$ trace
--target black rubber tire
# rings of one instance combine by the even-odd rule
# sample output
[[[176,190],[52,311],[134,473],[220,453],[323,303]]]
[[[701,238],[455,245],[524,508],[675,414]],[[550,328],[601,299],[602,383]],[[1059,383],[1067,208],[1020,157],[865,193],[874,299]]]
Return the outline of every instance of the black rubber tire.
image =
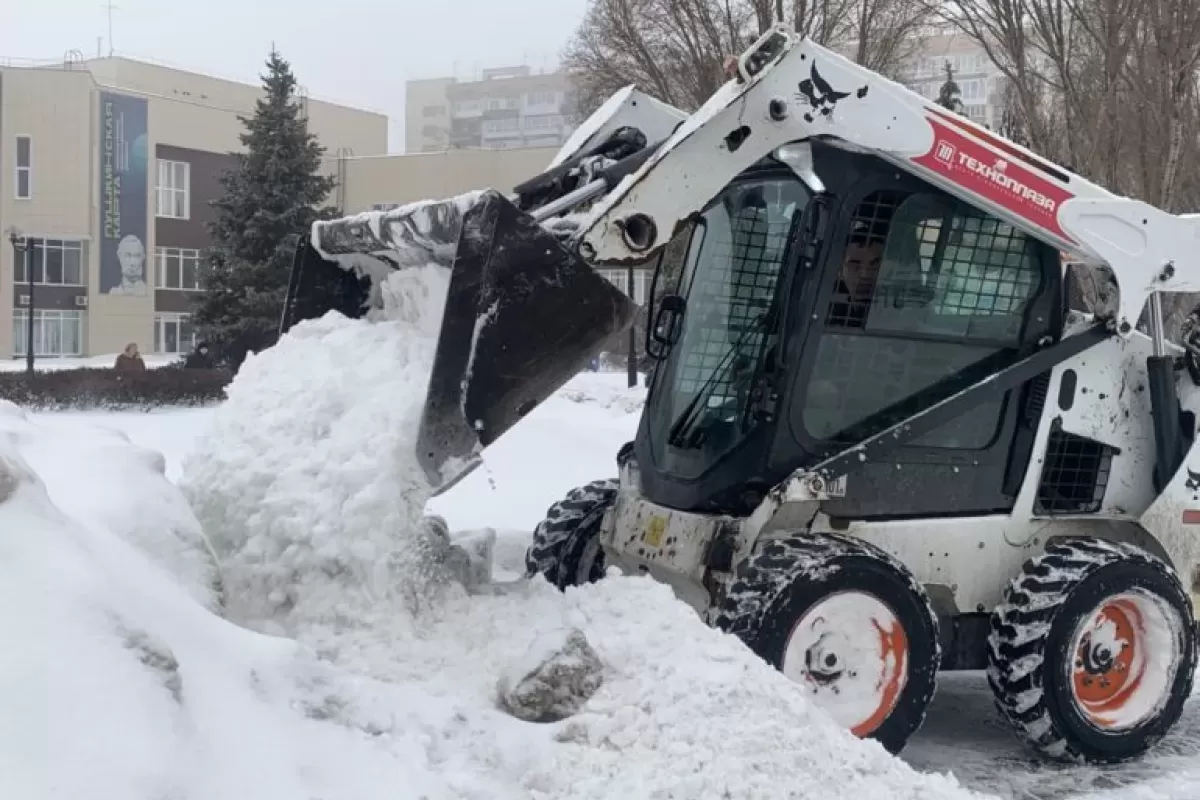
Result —
[[[804,612],[825,597],[846,590],[859,590],[873,595],[889,606],[904,628],[909,647],[908,672],[905,685],[891,714],[867,738],[875,740],[891,753],[898,754],[921,725],[936,689],[936,678],[941,655],[938,622],[925,590],[902,564],[888,554],[864,541],[836,534],[804,534],[767,542],[741,565],[715,616],[715,627],[736,635],[755,653],[779,670],[791,631]]]
[[[988,643],[988,679],[998,709],[1013,725],[1019,736],[1045,757],[1056,760],[1104,764],[1128,760],[1145,752],[1175,725],[1191,692],[1196,661],[1196,633],[1190,599],[1172,569],[1160,559],[1132,545],[1084,537],[1051,542],[1042,554],[1027,561],[1006,590],[1003,602],[992,613]],[[1077,626],[1104,598],[1136,588],[1159,596],[1178,616],[1180,623],[1178,643],[1180,656],[1171,679],[1170,694],[1160,711],[1128,731],[1109,733],[1088,722],[1073,697],[1070,682],[1074,654],[1067,652]]]
[[[580,562],[590,545],[595,548],[603,515],[615,501],[619,485],[616,479],[594,481],[572,490],[560,501],[554,504],[547,510],[545,519],[536,527],[525,558],[528,577],[540,575],[560,589],[579,583]],[[604,551],[598,550],[585,582],[596,582],[604,576]]]

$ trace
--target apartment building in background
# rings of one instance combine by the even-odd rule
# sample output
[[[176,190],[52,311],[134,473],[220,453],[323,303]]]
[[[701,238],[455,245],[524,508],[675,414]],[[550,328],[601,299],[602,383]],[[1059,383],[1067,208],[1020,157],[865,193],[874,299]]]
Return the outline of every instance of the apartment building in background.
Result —
[[[564,72],[539,73],[527,66],[484,69],[479,79],[466,81],[448,77],[407,81],[405,101],[405,148],[408,153],[474,148],[503,149],[559,147],[580,122],[576,91]]]
[[[32,309],[34,354],[47,357],[115,353],[134,341],[143,352],[174,353],[189,351],[194,340],[189,316],[198,291],[197,267],[201,251],[210,243],[205,224],[213,217],[209,202],[221,194],[219,175],[232,164],[231,152],[241,151],[239,115],[250,115],[261,88],[126,58],[111,57],[29,66],[0,66],[0,318],[0,357],[25,355]],[[386,154],[389,119],[381,114],[312,99],[303,100],[310,127],[329,151]],[[22,252],[18,256],[9,240],[12,232],[19,232]]]
[[[960,32],[948,29],[943,29],[925,40],[919,52],[905,64],[902,70],[902,80],[907,87],[931,100],[936,100],[946,80],[946,64],[950,66],[955,81],[958,85],[963,106],[962,113],[973,121],[985,125],[994,130],[999,128],[1003,109],[1002,101],[1006,79],[979,44]]]

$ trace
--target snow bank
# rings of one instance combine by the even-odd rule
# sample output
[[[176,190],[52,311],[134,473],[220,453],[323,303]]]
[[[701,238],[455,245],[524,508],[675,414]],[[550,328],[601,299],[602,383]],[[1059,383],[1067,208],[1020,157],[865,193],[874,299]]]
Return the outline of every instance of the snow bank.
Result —
[[[41,484],[56,508],[90,531],[114,531],[160,567],[168,571],[199,603],[211,608],[218,607],[220,589],[215,554],[183,495],[165,476],[165,460],[160,453],[133,445],[123,432],[99,427],[86,431],[40,423],[12,403],[0,400],[0,438],[6,438],[12,451],[40,477]]]
[[[531,582],[492,597],[459,598],[416,638],[380,627],[370,634],[360,630],[314,643],[331,659],[390,683],[421,684],[430,697],[456,697],[473,715],[494,707],[497,676],[526,667],[529,653],[555,634],[579,628],[605,664],[604,682],[578,715],[550,725],[523,724],[512,747],[528,749],[531,756],[517,775],[509,772],[518,762],[500,763],[493,768],[493,797],[510,797],[502,787],[513,786],[519,796],[568,800],[643,798],[805,798],[809,800],[844,800],[848,797],[944,800],[978,797],[947,777],[919,773],[872,742],[858,740],[809,703],[795,685],[732,638],[706,626],[664,586],[645,578],[621,577],[612,572],[604,582],[560,593],[543,582]],[[502,744],[490,741],[479,757]]]
[[[293,633],[311,623],[360,624],[378,616],[417,611],[446,580],[438,558],[441,540],[419,524],[430,489],[416,460],[416,435],[448,285],[448,271],[433,266],[393,272],[384,288],[386,320],[351,320],[335,312],[295,326],[276,346],[248,358],[228,388],[228,400],[214,412],[210,429],[183,464],[181,484],[223,562],[227,607],[232,619]]]
[[[103,445],[109,454],[120,454],[121,444],[100,432],[74,432],[77,447],[59,451],[56,462],[45,457],[55,446],[53,429],[29,423],[13,406],[0,404],[0,631],[6,651],[0,669],[0,797],[33,800],[68,797],[120,800],[225,800],[232,797],[279,800],[316,797],[355,800],[392,800],[400,787],[411,796],[436,799],[520,796],[506,787],[492,794],[473,759],[488,749],[470,746],[477,736],[494,743],[512,739],[519,723],[487,708],[467,718],[453,701],[432,697],[417,686],[390,686],[338,671],[295,642],[246,631],[207,611],[154,554],[163,543],[119,529],[132,518],[110,516],[108,523],[83,525],[58,506],[27,453],[43,467],[72,459],[79,446]],[[143,489],[145,530],[155,521],[169,543],[173,488],[163,482],[158,499],[148,497],[158,470],[131,444],[127,456],[112,462],[119,478]],[[515,754],[502,765],[519,775],[527,754]]]

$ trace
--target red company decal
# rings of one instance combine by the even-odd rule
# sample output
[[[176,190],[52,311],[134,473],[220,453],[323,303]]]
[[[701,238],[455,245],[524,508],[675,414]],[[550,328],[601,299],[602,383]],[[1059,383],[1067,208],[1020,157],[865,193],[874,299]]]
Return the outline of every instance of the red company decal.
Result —
[[[934,132],[934,144],[929,152],[912,160],[916,163],[944,176],[955,183],[993,202],[1068,241],[1074,241],[1058,224],[1057,213],[1062,203],[1074,196],[1064,187],[1045,179],[1010,159],[999,155],[935,119],[928,118]]]

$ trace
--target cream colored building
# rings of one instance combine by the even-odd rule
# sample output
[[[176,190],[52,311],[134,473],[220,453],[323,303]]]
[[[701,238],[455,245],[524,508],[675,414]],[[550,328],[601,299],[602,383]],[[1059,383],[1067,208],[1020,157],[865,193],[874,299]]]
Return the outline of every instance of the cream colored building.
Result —
[[[132,341],[144,352],[186,352],[193,342],[188,315],[197,290],[196,263],[208,240],[205,224],[212,216],[207,202],[220,195],[219,174],[232,164],[231,152],[241,151],[239,115],[250,115],[261,90],[257,87],[122,58],[101,58],[34,67],[0,67],[0,320],[0,357],[24,353],[29,309],[33,307],[35,354],[45,356],[116,353]],[[381,114],[311,99],[303,100],[310,126],[329,153],[384,154],[387,148],[388,118]],[[18,260],[9,239],[15,230],[27,247]],[[32,303],[28,286],[27,261],[34,279]]]

